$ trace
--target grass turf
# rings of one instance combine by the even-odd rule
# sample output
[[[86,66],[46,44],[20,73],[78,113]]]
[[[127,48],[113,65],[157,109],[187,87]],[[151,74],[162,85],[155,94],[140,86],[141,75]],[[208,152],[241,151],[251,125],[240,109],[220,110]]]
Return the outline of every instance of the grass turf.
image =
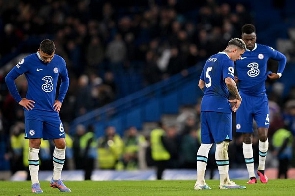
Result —
[[[42,195],[48,195],[52,196],[55,195],[68,194],[72,196],[90,196],[94,195],[113,196],[176,196],[215,195],[222,196],[235,195],[242,196],[246,195],[253,196],[261,196],[265,195],[270,196],[284,196],[295,195],[295,180],[288,179],[284,180],[271,180],[266,184],[259,183],[252,185],[247,185],[245,180],[234,180],[237,184],[246,185],[246,189],[218,190],[219,180],[206,180],[207,184],[213,189],[209,190],[203,190],[197,191],[193,189],[195,181],[189,180],[164,180],[160,181],[156,180],[152,181],[67,181],[63,183],[73,191],[70,193],[62,193],[57,189],[49,187],[49,182],[45,181],[40,182],[43,191]],[[31,185],[30,181],[18,182],[0,181],[0,195],[15,196],[23,196],[32,195],[31,190]]]

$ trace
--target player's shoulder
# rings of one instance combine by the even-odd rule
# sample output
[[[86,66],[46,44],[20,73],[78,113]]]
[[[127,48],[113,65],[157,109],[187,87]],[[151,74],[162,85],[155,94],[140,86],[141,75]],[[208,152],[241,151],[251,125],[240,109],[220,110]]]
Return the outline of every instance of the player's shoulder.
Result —
[[[32,53],[34,54],[30,54],[26,56],[25,56],[21,59],[19,61],[16,66],[19,68],[21,66],[26,66],[26,65],[34,63],[34,62],[37,58],[37,57],[36,53]]]
[[[65,62],[64,58],[57,54],[55,54],[54,59],[56,62],[60,63],[65,64]]]
[[[214,54],[210,56],[207,60],[207,61],[211,61],[213,59],[211,58],[216,58],[218,53],[216,54]]]
[[[229,59],[229,57],[225,54],[227,53],[222,52],[218,52],[218,53],[211,55],[208,59],[208,61],[214,61],[214,62],[218,60]]]
[[[230,64],[230,62],[233,62],[228,55],[224,52],[219,52],[218,54],[217,52],[217,57],[219,62],[225,64]]]
[[[277,51],[275,49],[270,46],[262,44],[258,44],[257,42],[257,49],[260,50],[273,51]]]
[[[30,54],[24,57],[22,60],[27,61],[32,61],[37,59],[37,54],[35,53],[31,53],[33,54]]]
[[[35,53],[30,53],[32,54],[29,54],[23,58],[27,59],[32,59],[37,57],[37,54]]]
[[[57,54],[54,54],[55,57],[53,57],[57,59],[55,60],[60,60],[65,61],[63,57]]]

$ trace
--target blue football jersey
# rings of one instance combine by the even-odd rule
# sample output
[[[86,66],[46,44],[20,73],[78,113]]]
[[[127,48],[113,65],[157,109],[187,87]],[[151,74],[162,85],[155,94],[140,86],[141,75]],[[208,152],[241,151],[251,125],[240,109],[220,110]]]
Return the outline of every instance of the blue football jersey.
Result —
[[[261,95],[266,93],[265,85],[265,81],[267,78],[268,73],[267,68],[267,61],[271,58],[277,60],[279,63],[279,65],[277,73],[282,73],[285,67],[286,62],[286,58],[283,54],[276,50],[268,46],[263,45],[259,44],[256,44],[254,49],[250,51],[251,50],[246,50],[240,59],[235,62],[235,71],[239,80],[238,85],[239,91],[246,94],[255,96],[256,95]]]
[[[55,54],[51,62],[47,64],[42,62],[36,53],[33,54],[29,55],[23,59],[14,67],[12,71],[16,71],[19,75],[24,74],[26,78],[28,83],[28,87],[26,97],[28,99],[35,101],[34,107],[31,111],[47,111],[51,112],[54,111],[53,105],[56,98],[62,102],[64,98],[68,88],[69,83],[68,72],[67,72],[65,60],[61,57],[59,55]],[[59,77],[61,77],[62,83],[66,86],[60,87],[60,91],[58,97],[56,97],[56,93],[57,85]]]
[[[229,77],[234,79],[234,63],[225,52],[220,52],[211,56],[206,62],[202,71],[200,78],[202,80],[205,82],[205,87],[204,94],[201,105],[201,111],[214,111],[218,112],[231,113],[231,109],[228,100],[229,92],[225,83],[225,78]]]

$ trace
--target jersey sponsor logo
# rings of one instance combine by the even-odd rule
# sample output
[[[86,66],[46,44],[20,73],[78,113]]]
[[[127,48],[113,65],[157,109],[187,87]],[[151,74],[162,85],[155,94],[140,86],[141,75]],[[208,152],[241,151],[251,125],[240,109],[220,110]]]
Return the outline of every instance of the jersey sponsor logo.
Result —
[[[248,58],[246,57],[241,57],[240,59],[242,60]]]
[[[58,73],[58,68],[56,66],[53,70],[54,73]]]
[[[261,59],[265,58],[264,57],[264,55],[262,54],[258,54],[258,58]]]
[[[30,130],[29,133],[32,137],[35,133],[35,131],[34,130]]]
[[[54,87],[53,82],[53,78],[50,76],[46,76],[41,79],[45,82],[42,84],[42,89],[43,91],[48,93],[49,92],[53,91],[53,85]]]
[[[36,71],[39,72],[37,71],[42,71],[44,69],[38,69],[37,67]]]
[[[259,64],[255,62],[253,62],[249,64],[246,66],[250,68],[251,69],[247,71],[248,76],[253,77],[254,77],[258,76],[260,72],[259,68]]]

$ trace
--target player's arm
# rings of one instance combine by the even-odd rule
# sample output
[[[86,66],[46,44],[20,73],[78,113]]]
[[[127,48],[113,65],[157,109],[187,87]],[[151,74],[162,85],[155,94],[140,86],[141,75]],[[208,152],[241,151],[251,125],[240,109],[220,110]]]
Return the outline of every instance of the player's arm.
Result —
[[[198,85],[200,89],[204,92],[205,88],[205,82],[201,79],[200,78],[199,83]]]
[[[68,72],[66,68],[66,66],[64,66],[64,68],[60,73],[61,82],[60,84],[59,93],[57,99],[59,101],[62,103],[65,97],[69,87],[69,81]]]
[[[205,88],[204,72],[204,68],[201,73],[200,78],[198,85],[200,89],[204,92]]]
[[[61,82],[58,96],[57,100],[60,100],[58,101],[63,102],[64,99],[68,90],[69,84],[69,80],[68,76],[62,76],[61,78]]]
[[[17,70],[13,68],[6,76],[5,79],[6,84],[10,93],[12,96],[16,101],[18,103],[20,102],[22,98],[21,97],[19,93],[15,83],[15,79],[21,75],[16,71]]]
[[[25,98],[22,98],[19,93],[15,83],[15,79],[19,76],[22,75],[15,69],[17,68],[13,68],[7,75],[6,74],[5,81],[9,91],[12,96],[16,101],[18,103],[26,109],[29,110],[33,109],[34,105],[35,102],[33,100],[29,100]]]
[[[278,61],[278,68],[277,73],[270,73],[268,76],[269,78],[275,80],[273,79],[277,79],[281,77],[283,72],[285,68],[287,59],[285,55],[278,51],[270,47],[269,46],[270,55],[271,53],[271,58],[273,58],[273,59]]]
[[[64,69],[60,74],[61,82],[59,90],[59,94],[58,95],[57,100],[55,100],[53,107],[55,111],[60,112],[60,111],[62,104],[63,101],[66,95],[69,85],[69,80],[68,73],[66,67],[64,67]]]
[[[232,111],[236,112],[237,110],[240,106],[242,99],[239,93],[237,88],[236,83],[231,77],[227,77],[226,79],[225,77],[225,82],[229,91],[229,93],[235,97],[235,99],[231,100],[228,101],[233,104],[232,109]]]

